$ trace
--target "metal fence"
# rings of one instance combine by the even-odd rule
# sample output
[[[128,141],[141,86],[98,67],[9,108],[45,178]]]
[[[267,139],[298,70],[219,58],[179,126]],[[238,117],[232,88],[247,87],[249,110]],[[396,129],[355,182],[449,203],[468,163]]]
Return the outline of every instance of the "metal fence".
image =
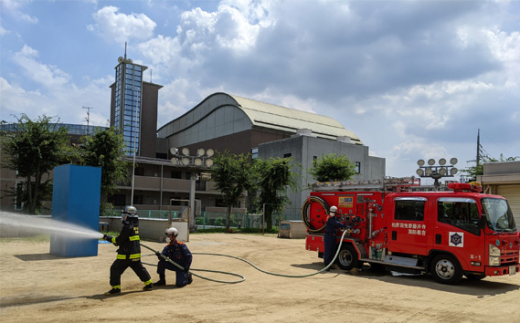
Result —
[[[252,214],[232,213],[230,217],[230,227],[239,229],[242,228],[262,228],[262,225],[266,223],[267,219],[264,220],[261,213],[257,214]],[[201,216],[195,217],[195,223],[199,229],[226,228],[227,212],[203,212]],[[139,218],[165,219],[169,219],[171,214],[171,219],[176,219],[182,217],[179,211],[142,210],[138,210],[138,214]],[[274,213],[271,217],[273,227],[278,228],[282,220],[301,220],[301,214],[294,212],[280,212],[278,213]],[[101,217],[107,217],[120,216],[122,211],[113,209],[103,211]]]
[[[248,214],[232,213],[230,216],[230,227],[235,228],[262,228],[268,220],[263,218],[262,213],[256,214]],[[226,228],[227,214],[226,212],[203,212],[203,215],[195,219],[198,229],[219,228]],[[301,220],[301,214],[288,214],[280,212],[281,213],[272,214],[271,219],[273,227],[278,228],[280,225],[281,221],[288,220]]]
[[[180,212],[176,211],[162,210],[138,210],[137,212],[139,218],[143,218],[164,219],[171,219],[169,218],[175,219],[180,218]],[[121,209],[108,209],[103,211],[101,215],[100,213],[100,217],[106,217],[121,216]]]

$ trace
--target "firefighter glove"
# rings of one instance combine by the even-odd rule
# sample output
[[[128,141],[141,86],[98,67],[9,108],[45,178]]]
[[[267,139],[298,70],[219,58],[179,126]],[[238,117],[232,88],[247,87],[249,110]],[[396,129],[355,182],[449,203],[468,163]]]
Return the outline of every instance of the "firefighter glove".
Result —
[[[184,272],[188,273],[189,272],[189,268],[187,267],[185,267],[184,270]]]
[[[163,260],[163,259],[160,252],[158,251],[155,252],[155,253],[159,260]]]

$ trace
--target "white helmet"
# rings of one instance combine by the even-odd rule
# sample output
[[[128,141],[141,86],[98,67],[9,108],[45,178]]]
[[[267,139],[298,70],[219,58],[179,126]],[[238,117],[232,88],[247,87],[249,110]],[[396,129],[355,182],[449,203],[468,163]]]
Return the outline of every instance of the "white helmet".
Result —
[[[175,237],[179,236],[178,235],[178,230],[176,228],[172,227],[165,230],[165,232],[166,236],[173,235]]]
[[[331,206],[329,210],[330,213],[334,213],[334,215],[337,211],[339,209],[335,206]]]

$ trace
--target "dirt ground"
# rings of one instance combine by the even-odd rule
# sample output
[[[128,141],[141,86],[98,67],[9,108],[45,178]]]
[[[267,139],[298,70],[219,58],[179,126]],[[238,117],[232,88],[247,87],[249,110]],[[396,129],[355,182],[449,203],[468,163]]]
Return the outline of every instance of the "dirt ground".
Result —
[[[141,291],[142,284],[130,268],[122,276],[122,294],[110,297],[102,295],[109,290],[109,268],[115,257],[115,247],[110,244],[100,244],[97,257],[63,258],[50,255],[50,243],[11,239],[0,241],[0,322],[198,322],[202,323],[219,322],[440,322],[520,322],[520,275],[489,278],[477,282],[464,280],[458,286],[447,286],[435,283],[430,276],[407,277],[376,273],[366,269],[356,273],[348,273],[339,269],[305,278],[288,278],[264,274],[246,263],[230,258],[195,254],[192,268],[227,271],[243,275],[247,280],[234,284],[223,284],[194,277],[193,284],[180,289],[174,286],[175,274],[167,271],[167,285],[148,292]],[[322,261],[316,254],[305,250],[303,240],[280,239],[272,235],[212,234],[192,234],[187,245],[193,253],[216,253],[241,257],[268,271],[292,275],[309,274],[322,268]],[[194,273],[221,280],[237,280],[234,276],[194,271]],[[162,250],[164,244],[144,241],[149,247]],[[142,261],[156,265],[156,256],[145,256]],[[155,282],[158,277],[154,266],[146,265]],[[143,255],[152,253],[143,248]]]

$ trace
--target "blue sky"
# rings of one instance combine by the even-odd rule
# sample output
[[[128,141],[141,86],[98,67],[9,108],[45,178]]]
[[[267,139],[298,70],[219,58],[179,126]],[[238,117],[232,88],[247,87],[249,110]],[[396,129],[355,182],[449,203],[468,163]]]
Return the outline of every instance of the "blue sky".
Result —
[[[23,112],[33,119],[43,114],[59,117],[62,123],[86,124],[87,110],[81,107],[90,107],[90,124],[107,126],[110,108],[110,85],[114,80],[114,68],[128,41],[127,56],[137,63],[148,66],[144,79],[164,86],[159,93],[159,127],[183,114],[212,93],[221,91],[291,108],[312,112],[335,118],[361,138],[370,149],[370,155],[386,158],[388,176],[410,176],[415,174],[417,159],[458,157],[460,169],[472,166],[476,155],[477,130],[481,130],[481,143],[486,154],[494,158],[520,156],[520,1],[295,1],[241,0],[203,1],[0,0],[0,119],[11,122]]]

